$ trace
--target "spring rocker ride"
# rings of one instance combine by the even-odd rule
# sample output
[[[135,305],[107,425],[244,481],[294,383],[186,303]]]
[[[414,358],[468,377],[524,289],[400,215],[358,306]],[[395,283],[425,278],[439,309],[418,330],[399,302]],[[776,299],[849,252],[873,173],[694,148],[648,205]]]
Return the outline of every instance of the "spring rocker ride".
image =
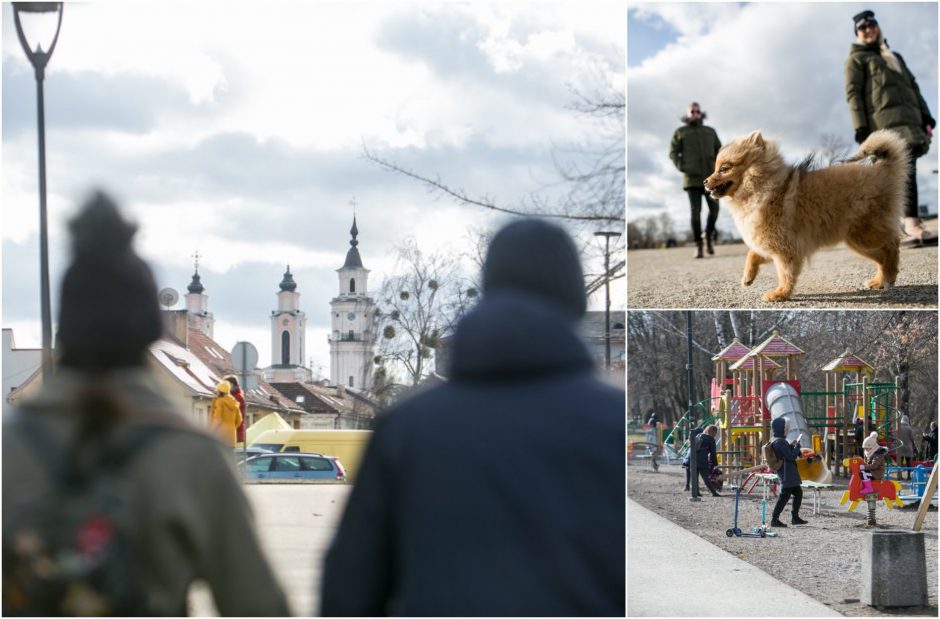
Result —
[[[851,501],[847,511],[854,511],[861,500],[866,500],[868,507],[869,517],[868,524],[872,526],[876,524],[875,515],[875,508],[879,499],[883,500],[888,508],[903,507],[903,503],[898,497],[901,487],[899,482],[887,479],[881,480],[864,480],[860,466],[865,462],[859,457],[844,459],[843,463],[851,472],[851,477],[848,488],[843,494],[840,500],[840,505]]]

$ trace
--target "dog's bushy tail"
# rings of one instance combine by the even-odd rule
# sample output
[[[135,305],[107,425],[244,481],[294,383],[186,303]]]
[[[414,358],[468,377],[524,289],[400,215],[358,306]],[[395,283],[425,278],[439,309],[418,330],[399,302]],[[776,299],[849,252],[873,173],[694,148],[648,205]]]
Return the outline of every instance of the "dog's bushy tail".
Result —
[[[879,175],[881,179],[879,186],[883,197],[887,202],[888,210],[899,217],[904,210],[907,199],[907,179],[909,171],[910,153],[906,143],[894,130],[879,130],[874,132],[861,144],[857,153],[849,161],[860,162],[856,165],[871,165],[880,171]]]
[[[874,165],[890,166],[905,170],[909,163],[910,154],[905,141],[893,130],[886,129],[873,132],[860,146],[856,154],[849,161],[859,161],[867,159]]]

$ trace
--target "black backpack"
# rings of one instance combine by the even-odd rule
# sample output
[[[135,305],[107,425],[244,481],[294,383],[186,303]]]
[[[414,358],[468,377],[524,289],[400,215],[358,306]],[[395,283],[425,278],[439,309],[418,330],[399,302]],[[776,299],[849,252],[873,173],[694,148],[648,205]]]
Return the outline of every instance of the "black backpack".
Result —
[[[141,426],[130,431],[120,444],[101,446],[100,455],[91,466],[78,467],[73,449],[55,440],[30,411],[24,411],[4,431],[17,433],[36,451],[39,463],[45,463],[49,479],[46,492],[27,503],[15,506],[3,505],[2,614],[9,616],[136,616],[152,614],[142,582],[135,572],[132,539],[133,532],[138,529],[129,508],[131,489],[120,477],[124,468],[152,439],[169,428],[158,426]]]

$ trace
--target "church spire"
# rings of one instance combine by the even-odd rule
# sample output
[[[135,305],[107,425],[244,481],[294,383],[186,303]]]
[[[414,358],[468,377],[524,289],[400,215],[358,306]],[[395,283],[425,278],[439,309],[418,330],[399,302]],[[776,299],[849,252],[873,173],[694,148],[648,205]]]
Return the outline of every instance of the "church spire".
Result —
[[[198,273],[199,259],[201,257],[198,250],[193,254],[194,262],[194,273],[192,277],[192,280],[187,289],[190,293],[201,294],[205,289],[201,282],[200,277]]]
[[[282,291],[294,292],[297,286],[289,269],[289,265],[287,265],[287,269],[279,286]]]
[[[359,232],[357,226],[355,214],[350,232],[351,236],[350,245],[343,268],[363,268],[363,266],[359,252],[357,247],[359,243],[357,237]]]

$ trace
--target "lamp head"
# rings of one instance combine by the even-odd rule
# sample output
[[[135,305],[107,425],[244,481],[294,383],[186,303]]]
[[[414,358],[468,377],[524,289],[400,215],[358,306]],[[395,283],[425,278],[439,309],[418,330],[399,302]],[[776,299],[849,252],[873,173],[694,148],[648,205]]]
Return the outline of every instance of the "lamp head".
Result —
[[[37,73],[37,78],[41,78],[43,70],[54,50],[58,37],[61,25],[63,6],[63,2],[13,2],[14,19],[18,37],[24,51]],[[37,42],[34,51],[26,39],[20,14],[26,14],[32,16],[38,16],[57,12],[58,17],[55,26],[55,30],[51,40],[48,44],[48,51],[43,51],[42,42]]]

